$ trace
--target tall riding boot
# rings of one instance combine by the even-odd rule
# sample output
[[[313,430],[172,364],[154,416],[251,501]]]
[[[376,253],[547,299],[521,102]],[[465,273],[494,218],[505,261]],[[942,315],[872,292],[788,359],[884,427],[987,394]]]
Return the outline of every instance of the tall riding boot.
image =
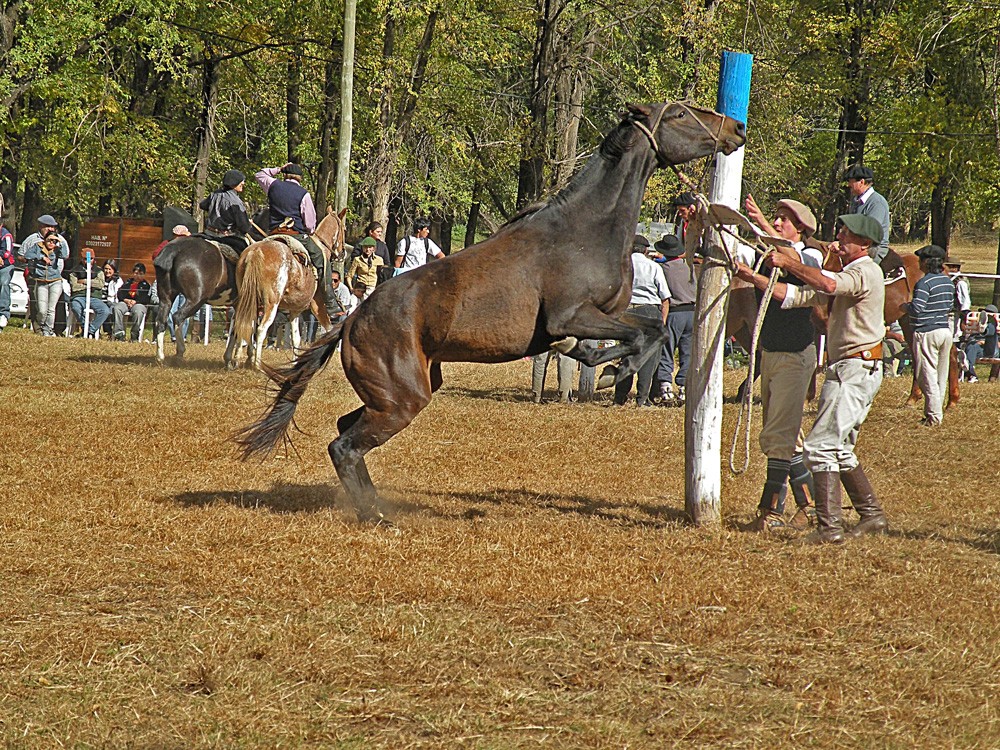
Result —
[[[848,472],[841,472],[841,479],[843,486],[860,518],[859,523],[846,534],[851,537],[857,537],[868,534],[882,534],[888,531],[888,521],[877,499],[874,491],[863,469],[860,464]]]
[[[744,531],[754,531],[761,532],[779,529],[785,526],[783,519],[787,489],[787,480],[789,472],[789,461],[768,458],[767,475],[755,519],[744,527]]]
[[[817,529],[802,540],[805,544],[840,544],[844,542],[845,538],[842,526],[841,513],[842,496],[840,476],[839,472],[814,472],[813,477],[815,492],[814,497],[817,516]]]
[[[802,453],[796,453],[792,458],[790,463],[789,480],[795,502],[798,509],[789,524],[793,528],[797,530],[804,530],[815,523],[816,513],[813,503],[813,498],[815,494],[815,489],[812,475],[806,467]]]

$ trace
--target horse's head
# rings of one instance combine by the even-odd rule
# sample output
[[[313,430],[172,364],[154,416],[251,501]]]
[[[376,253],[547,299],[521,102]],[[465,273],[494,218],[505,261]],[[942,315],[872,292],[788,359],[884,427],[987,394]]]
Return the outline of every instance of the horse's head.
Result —
[[[660,167],[680,164],[718,152],[730,154],[746,143],[746,129],[744,123],[711,110],[699,107],[687,102],[669,102],[664,104],[644,105],[628,105],[629,113],[627,119],[645,135],[657,156]]]
[[[331,257],[336,260],[342,259],[344,255],[345,235],[345,229],[344,218],[348,209],[344,208],[339,214],[333,211],[332,207],[328,206],[326,214],[316,227],[313,237],[325,246]]]

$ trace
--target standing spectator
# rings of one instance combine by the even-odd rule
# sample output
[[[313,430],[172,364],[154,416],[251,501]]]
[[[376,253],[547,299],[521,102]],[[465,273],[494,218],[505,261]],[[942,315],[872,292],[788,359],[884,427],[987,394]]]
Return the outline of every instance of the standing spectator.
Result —
[[[186,301],[185,295],[177,293],[173,299],[169,313],[167,317],[167,325],[172,341],[176,341],[176,335],[173,317],[174,315]],[[191,232],[185,224],[178,224],[173,227],[172,232],[172,238],[163,241],[154,251],[151,259],[155,260],[166,245],[175,239],[190,236]],[[190,325],[191,319],[190,317],[184,321],[182,328],[182,337],[186,340]]]
[[[767,457],[767,473],[755,520],[746,529],[752,531],[767,531],[782,528],[789,479],[798,510],[790,523],[793,528],[803,529],[810,525],[812,516],[813,480],[804,462],[802,423],[804,403],[816,366],[815,332],[811,320],[812,309],[808,307],[784,309],[780,300],[772,299],[765,311],[760,334],[760,364],[763,422],[759,438],[760,448]],[[744,204],[748,215],[764,233],[791,241],[792,247],[774,251],[786,255],[805,267],[821,269],[823,257],[816,249],[806,247],[805,241],[815,233],[817,223],[813,211],[800,202],[790,199],[778,200],[773,223],[768,221],[752,196],[748,196]],[[741,278],[749,277],[757,292],[758,306],[763,300],[763,292],[769,284],[769,278],[752,272],[746,264],[740,264],[744,272]],[[786,285],[802,287],[806,282],[790,274],[786,279]]]
[[[221,187],[200,202],[199,206],[205,213],[205,225],[204,234],[210,238],[228,245],[239,255],[248,246],[247,237],[252,234],[252,229],[246,208],[240,196],[245,186],[245,175],[237,169],[231,169],[225,173]]]
[[[983,331],[983,342],[984,346],[983,357],[989,359],[997,358],[998,346],[998,322],[1000,322],[1000,316],[996,305],[991,304],[984,307],[982,312],[987,314],[986,319],[986,324]]]
[[[397,246],[394,264],[401,272],[408,271],[426,264],[429,257],[440,259],[445,257],[440,247],[429,238],[430,224],[429,220],[425,218],[419,218],[414,221],[414,234],[407,236],[400,240]]]
[[[883,533],[888,529],[888,522],[871,485],[855,454],[857,437],[882,382],[882,340],[884,336],[884,280],[881,270],[870,257],[869,250],[882,236],[880,224],[870,216],[847,214],[839,217],[841,224],[836,240],[828,249],[841,260],[843,271],[834,273],[809,266],[781,253],[769,253],[769,263],[791,273],[809,285],[801,287],[779,282],[774,286],[774,295],[786,307],[803,307],[832,298],[828,327],[829,364],[819,400],[817,417],[804,443],[806,463],[814,478],[817,529],[806,541],[810,543],[842,543],[845,539],[841,514],[841,481],[861,521],[849,532],[849,536]],[[746,265],[739,272],[742,279],[753,282]]]
[[[968,279],[960,274],[962,263],[958,258],[947,258],[943,264],[943,272],[951,278],[955,287],[955,296],[953,320],[953,338],[956,342],[963,337],[963,324],[967,315],[971,310],[971,292]]]
[[[938,426],[943,418],[943,399],[948,387],[948,371],[953,340],[948,318],[954,304],[954,286],[947,276],[942,273],[945,250],[937,245],[927,245],[916,251],[924,275],[915,283],[912,300],[905,305],[914,329],[913,343],[914,369],[917,383],[923,391],[925,400],[923,426]]]
[[[7,326],[10,317],[11,291],[10,285],[15,263],[12,234],[4,227],[4,219],[0,215],[0,333]]]
[[[114,304],[112,309],[114,317],[113,334],[116,341],[125,339],[124,315],[129,312],[132,323],[130,340],[134,342],[139,340],[142,334],[147,313],[147,306],[150,302],[150,285],[145,279],[146,269],[144,263],[136,263],[133,269],[132,279],[124,282],[118,292],[118,301]]]
[[[75,269],[70,273],[70,307],[83,329],[85,324],[87,308],[87,289],[88,275],[90,280],[90,314],[89,325],[82,335],[89,338],[97,338],[97,334],[110,315],[111,310],[104,298],[105,294],[106,280],[105,274],[96,263],[92,264],[88,273],[87,263],[82,259]],[[93,256],[93,251],[89,248],[83,248],[84,255],[89,251]]]
[[[887,254],[889,249],[890,219],[890,212],[888,203],[884,197],[873,189],[874,173],[870,168],[862,165],[854,165],[846,171],[844,178],[848,184],[851,195],[849,213],[868,216],[877,221],[882,231],[882,236],[876,246],[872,248],[871,256],[876,263],[880,264]]]
[[[55,221],[50,215],[44,215],[38,219],[40,230],[26,239],[21,248],[24,258],[28,262],[29,274],[39,333],[44,336],[56,336],[54,332],[56,309],[63,292],[62,264],[69,254],[68,244],[57,232]]]
[[[668,317],[671,294],[660,266],[646,256],[650,244],[644,236],[636,234],[634,238],[631,257],[633,272],[632,293],[628,311],[635,316],[660,321],[661,325],[665,325]],[[638,407],[650,406],[650,391],[653,376],[658,364],[656,356],[649,356],[636,373],[636,399]],[[633,382],[633,376],[627,376],[615,383],[614,404],[625,405]]]
[[[690,221],[695,216],[697,209],[697,199],[694,193],[690,192],[682,192],[672,200],[672,204],[676,211],[679,220],[676,224],[675,231],[675,236],[684,244],[686,237],[687,228]]]
[[[557,384],[559,392],[559,399],[561,403],[569,403],[571,399],[573,380],[577,365],[576,361],[565,355],[553,350],[532,356],[532,382],[533,402],[537,404],[541,403],[544,389],[544,384],[549,363],[555,358],[557,363]]]
[[[375,254],[376,248],[376,240],[371,237],[367,237],[359,243],[361,254],[353,259],[347,273],[347,278],[352,280],[352,285],[359,281],[366,285],[365,299],[370,296],[378,282],[379,271],[384,265],[382,258]]]
[[[668,336],[661,353],[656,374],[659,385],[659,394],[662,402],[668,405],[673,402],[684,403],[686,375],[690,360],[697,282],[694,270],[684,259],[685,249],[679,237],[668,235],[655,242],[654,247],[664,258],[662,268],[670,295],[670,305],[666,324]],[[674,374],[675,352],[677,356],[677,372]]]
[[[384,228],[380,222],[373,221],[365,228],[366,238],[370,238],[374,240],[376,244],[374,254],[383,260],[383,265],[388,269],[393,268],[393,261],[388,247],[384,241]],[[364,239],[355,246],[350,258],[350,262],[361,255]]]

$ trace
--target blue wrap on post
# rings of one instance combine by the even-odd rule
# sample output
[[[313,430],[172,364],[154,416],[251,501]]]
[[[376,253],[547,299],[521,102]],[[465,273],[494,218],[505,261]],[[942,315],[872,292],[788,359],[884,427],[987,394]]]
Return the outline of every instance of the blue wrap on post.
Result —
[[[716,111],[746,123],[747,119],[753,59],[753,54],[728,51],[723,51],[721,59]]]

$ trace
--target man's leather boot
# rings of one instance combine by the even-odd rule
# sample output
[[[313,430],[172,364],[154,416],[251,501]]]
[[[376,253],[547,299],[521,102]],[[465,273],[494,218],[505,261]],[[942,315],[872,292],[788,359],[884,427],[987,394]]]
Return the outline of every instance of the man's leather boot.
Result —
[[[802,540],[805,544],[842,544],[845,540],[841,519],[842,503],[841,481],[839,472],[814,472],[813,477],[815,492],[814,496],[817,518],[817,529]]]
[[[788,461],[777,459],[768,459],[767,474],[765,483],[755,519],[743,527],[743,531],[765,532],[785,527],[783,519],[789,467]]]
[[[871,485],[863,469],[860,464],[850,471],[841,473],[841,480],[853,506],[860,516],[860,522],[846,534],[854,538],[869,534],[885,534],[888,529],[888,522]]]
[[[796,453],[790,461],[789,482],[797,508],[797,511],[788,525],[797,530],[804,530],[815,523],[816,513],[813,503],[815,491],[812,474],[805,466],[802,453]]]

